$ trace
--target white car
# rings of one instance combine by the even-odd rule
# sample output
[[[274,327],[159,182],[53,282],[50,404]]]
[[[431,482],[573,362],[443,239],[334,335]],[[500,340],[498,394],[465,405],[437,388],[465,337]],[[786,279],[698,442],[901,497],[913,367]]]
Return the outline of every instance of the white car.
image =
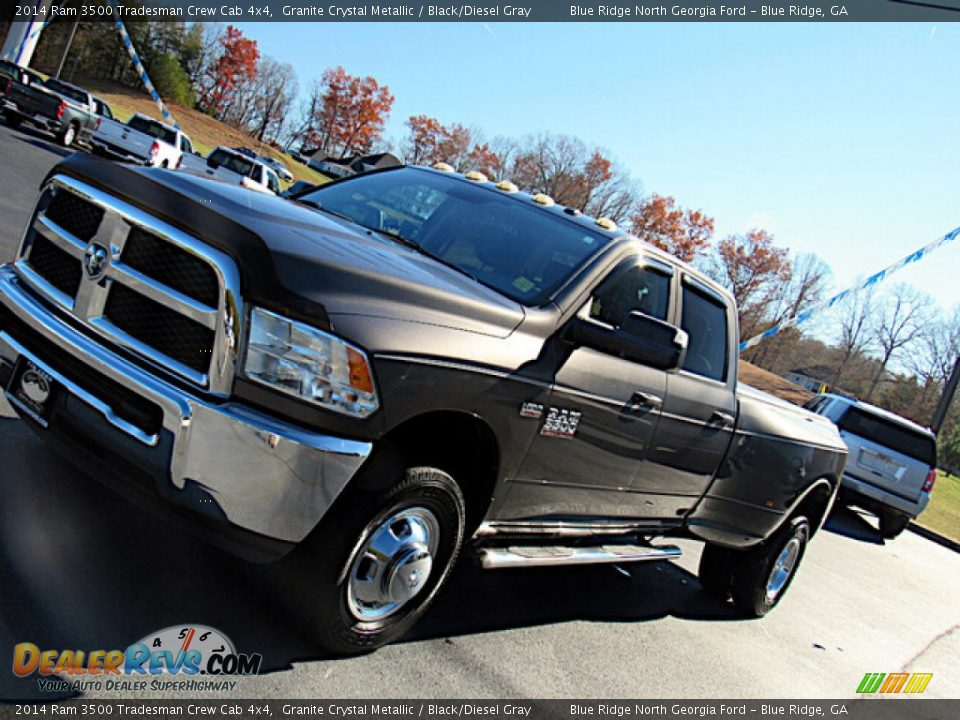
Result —
[[[180,166],[185,155],[193,155],[194,151],[190,138],[177,128],[141,114],[136,114],[124,125],[112,119],[103,117],[98,120],[90,140],[94,153],[113,159],[155,167],[176,168]]]
[[[270,167],[275,170],[281,179],[289,183],[294,182],[294,177],[291,171],[287,168],[285,164],[275,158],[267,156],[260,156],[259,159]]]
[[[281,190],[280,180],[276,172],[261,161],[253,159],[244,154],[225,147],[219,146],[213,150],[205,160],[188,155],[184,156],[181,168],[197,174],[215,178],[229,183],[238,184],[246,188],[269,194],[279,194]]]

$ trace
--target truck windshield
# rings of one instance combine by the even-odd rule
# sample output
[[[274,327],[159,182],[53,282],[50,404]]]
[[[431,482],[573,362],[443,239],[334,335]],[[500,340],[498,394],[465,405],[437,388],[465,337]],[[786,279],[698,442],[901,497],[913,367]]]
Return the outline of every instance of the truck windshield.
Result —
[[[85,105],[88,101],[88,96],[84,93],[76,89],[62,83],[54,79],[49,79],[43,84],[46,88],[62,96],[70,99]]]
[[[241,155],[229,152],[220,147],[212,152],[209,158],[211,162],[217,166],[222,167],[246,177],[251,176],[255,166],[252,161]]]
[[[134,116],[127,123],[130,128],[158,139],[169,145],[176,146],[176,135],[175,131],[164,126],[158,122],[146,118]]]
[[[528,305],[542,304],[577,269],[609,242],[607,237],[566,219],[532,206],[503,192],[469,184],[453,177],[414,168],[404,168],[361,176],[320,188],[297,199],[302,202],[352,220],[362,226],[392,236],[459,270],[512,299]]]
[[[934,440],[929,436],[855,407],[851,407],[839,422],[839,428],[889,449],[920,461],[932,467],[936,465],[936,449]]]

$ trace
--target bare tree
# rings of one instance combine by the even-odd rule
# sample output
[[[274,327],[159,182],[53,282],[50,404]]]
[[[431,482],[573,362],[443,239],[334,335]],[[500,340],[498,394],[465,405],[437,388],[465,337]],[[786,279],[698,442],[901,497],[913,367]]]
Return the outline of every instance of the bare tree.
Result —
[[[840,357],[832,381],[832,385],[842,385],[844,373],[851,360],[862,355],[868,349],[871,339],[869,320],[875,304],[874,289],[870,288],[847,296],[839,306],[838,319],[840,331],[837,346],[840,352]]]
[[[870,328],[870,333],[880,353],[880,363],[870,383],[866,393],[866,399],[870,400],[884,376],[890,361],[899,350],[914,342],[930,319],[933,303],[931,298],[910,285],[899,284],[880,303]]]

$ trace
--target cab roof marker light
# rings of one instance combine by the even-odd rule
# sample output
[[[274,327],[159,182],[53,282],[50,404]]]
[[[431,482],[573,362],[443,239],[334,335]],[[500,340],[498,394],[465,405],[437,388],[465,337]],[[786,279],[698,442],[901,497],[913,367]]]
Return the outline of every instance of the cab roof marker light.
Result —
[[[477,171],[470,171],[465,173],[464,177],[468,180],[475,182],[488,182],[488,177],[484,173]]]
[[[443,172],[454,172],[454,167],[444,162],[436,162],[432,167],[437,170]]]
[[[519,189],[517,185],[510,181],[506,180],[502,180],[496,183],[495,187],[500,190],[509,193],[513,193],[518,192]]]
[[[553,198],[543,193],[538,193],[533,195],[531,199],[536,203],[545,207],[553,206],[555,202]]]
[[[596,219],[595,224],[600,227],[604,229],[609,231],[613,231],[617,229],[617,225],[615,221],[607,217],[603,217]]]

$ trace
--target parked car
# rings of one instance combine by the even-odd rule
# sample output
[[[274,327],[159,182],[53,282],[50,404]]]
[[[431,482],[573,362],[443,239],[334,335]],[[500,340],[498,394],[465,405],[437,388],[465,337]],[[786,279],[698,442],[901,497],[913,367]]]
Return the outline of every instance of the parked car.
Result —
[[[123,124],[109,118],[101,118],[97,124],[90,140],[91,147],[95,153],[112,159],[157,167],[176,168],[180,166],[184,154],[194,154],[194,150],[189,136],[175,126],[164,123],[142,114],[136,114]]]
[[[306,181],[301,180],[295,182],[288,188],[281,193],[281,197],[290,198],[296,196],[311,189],[318,187],[316,184]]]
[[[827,393],[811,398],[805,405],[810,410],[828,418],[836,424],[849,449],[849,457],[841,484],[841,500],[872,512],[877,516],[881,535],[888,540],[897,537],[926,507],[936,480],[936,436],[931,430],[890,412],[850,397]]]
[[[295,161],[305,165],[309,164],[310,159],[299,151],[293,151],[289,153]]]
[[[294,182],[294,177],[291,171],[281,161],[269,156],[260,156],[259,159],[275,171],[281,179],[289,183]]]
[[[24,121],[56,135],[59,142],[66,147],[73,145],[75,141],[88,139],[99,118],[98,111],[112,117],[108,105],[101,100],[96,101],[90,93],[76,86],[51,77],[39,85],[34,82],[26,84],[18,80],[10,80],[0,102],[7,124],[14,128]]]
[[[279,178],[275,171],[262,162],[232,149],[224,147],[217,147],[204,159],[185,154],[180,168],[196,173],[265,193],[280,194],[281,188]]]
[[[701,584],[748,616],[763,616],[781,600],[836,494],[847,451],[835,426],[825,418],[738,384],[737,312],[732,295],[695,269],[615,228],[475,173],[465,176],[413,166],[377,171],[319,187],[291,202],[187,173],[121,165],[78,153],[52,170],[13,264],[0,267],[0,381],[26,424],[106,482],[190,521],[205,537],[244,556],[269,561],[285,556],[275,575],[277,601],[289,603],[321,646],[339,653],[364,653],[404,634],[422,616],[464,551],[488,569],[666,560],[682,551],[654,538],[689,537],[706,542],[699,569]],[[132,213],[138,220],[125,236],[115,219]]]

